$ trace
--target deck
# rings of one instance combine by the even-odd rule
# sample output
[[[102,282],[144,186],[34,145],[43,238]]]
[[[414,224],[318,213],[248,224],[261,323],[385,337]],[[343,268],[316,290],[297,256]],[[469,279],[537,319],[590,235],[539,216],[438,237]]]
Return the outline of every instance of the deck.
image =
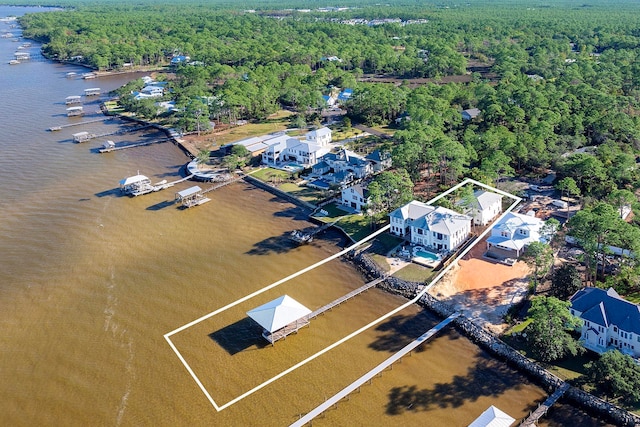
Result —
[[[527,417],[520,425],[526,427],[536,426],[539,419],[546,414],[549,408],[570,388],[570,383],[564,382],[561,386],[556,389],[553,394],[552,394],[545,400],[543,404],[538,406],[538,408]]]
[[[166,142],[170,140],[170,138],[161,138],[163,139],[142,142],[130,144],[110,147],[105,147],[98,149],[99,153],[108,153],[110,152],[139,147],[151,145]],[[107,136],[107,134],[99,135],[100,136]]]
[[[277,341],[285,338],[292,333],[297,332],[300,328],[309,324],[311,320],[323,313],[370,289],[385,280],[386,280],[386,277],[381,277],[365,284],[362,286],[318,309],[279,330],[275,331],[271,334],[264,333],[263,337],[273,345]]]
[[[365,382],[369,381],[374,377],[420,345],[427,341],[440,331],[459,315],[459,313],[455,313],[450,316],[401,349],[396,353],[381,363],[361,377],[318,406],[295,422],[289,427],[301,427],[309,423],[316,417],[362,386]]]

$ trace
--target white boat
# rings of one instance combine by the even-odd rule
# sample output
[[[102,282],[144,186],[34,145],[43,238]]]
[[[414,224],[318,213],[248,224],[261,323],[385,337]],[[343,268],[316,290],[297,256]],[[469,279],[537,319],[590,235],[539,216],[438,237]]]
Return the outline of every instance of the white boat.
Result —
[[[67,74],[66,72],[66,77],[69,78],[76,77],[77,75],[77,73],[75,72],[68,72]]]
[[[8,62],[11,66],[12,65],[20,64],[20,61],[16,59],[13,59]]]

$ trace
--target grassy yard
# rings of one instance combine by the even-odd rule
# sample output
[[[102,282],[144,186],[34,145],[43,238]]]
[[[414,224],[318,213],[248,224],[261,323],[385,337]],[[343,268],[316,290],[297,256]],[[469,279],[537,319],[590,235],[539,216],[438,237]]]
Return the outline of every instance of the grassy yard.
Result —
[[[254,136],[258,136],[285,130],[288,128],[290,123],[289,118],[293,113],[285,110],[281,110],[273,115],[269,116],[267,120],[261,123],[251,123],[233,128],[215,135],[216,143],[221,146],[234,141]]]
[[[424,283],[430,281],[434,275],[433,269],[415,264],[412,263],[407,265],[393,274],[393,277],[408,281]]]

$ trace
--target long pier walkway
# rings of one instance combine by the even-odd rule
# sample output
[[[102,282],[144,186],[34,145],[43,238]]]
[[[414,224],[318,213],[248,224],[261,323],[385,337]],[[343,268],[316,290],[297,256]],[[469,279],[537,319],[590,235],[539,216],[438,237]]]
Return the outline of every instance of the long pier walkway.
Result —
[[[101,153],[105,153],[138,147],[145,146],[166,142],[170,140],[170,138],[164,138],[156,140],[136,143],[130,144],[111,147],[100,148],[98,151]]]
[[[560,386],[545,400],[543,404],[538,406],[538,408],[527,417],[519,426],[527,427],[536,426],[539,419],[546,414],[549,408],[570,388],[570,383],[565,382]]]
[[[377,285],[387,278],[384,276],[367,283],[358,288],[320,308],[277,331],[276,331],[271,334],[264,333],[263,337],[269,341],[272,345],[277,341],[284,338],[294,332],[297,332],[300,328],[309,324],[311,320],[329,310]]]
[[[318,406],[295,422],[289,427],[301,427],[309,423],[316,417],[362,386],[365,382],[370,381],[373,377],[377,375],[417,347],[431,338],[440,331],[459,315],[459,313],[455,313],[450,316],[406,346],[358,379]]]
[[[223,182],[208,188],[202,191],[202,194],[209,193],[207,192],[213,191],[228,185],[232,183],[237,182],[243,179],[245,175],[241,175],[237,177]]]
[[[86,137],[83,141],[88,141],[93,139],[100,138],[108,136],[119,135],[137,131],[145,129],[153,125],[148,124],[143,126],[134,127],[126,129],[120,129],[116,131],[109,132],[98,134],[91,134]]]
[[[113,121],[114,117],[104,117],[102,118],[94,119],[86,121],[75,123],[71,123],[58,126],[55,126],[48,129],[50,131],[56,131],[71,127],[77,126],[94,123],[107,121],[112,119]]]

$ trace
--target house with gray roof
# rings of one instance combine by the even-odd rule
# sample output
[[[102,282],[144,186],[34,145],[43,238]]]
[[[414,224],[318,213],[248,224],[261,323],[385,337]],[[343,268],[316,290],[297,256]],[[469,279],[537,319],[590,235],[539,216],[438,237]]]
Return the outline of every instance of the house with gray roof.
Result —
[[[471,108],[469,109],[463,110],[461,114],[463,120],[468,121],[472,120],[478,116],[482,112],[477,108]]]
[[[612,349],[617,349],[624,353],[636,358],[640,357],[640,306],[624,299],[612,288],[606,290],[590,287],[586,287],[573,295],[570,299],[571,304],[570,313],[583,321],[580,340],[584,347],[600,354]]]
[[[478,190],[473,193],[473,199],[465,203],[465,201],[461,202],[460,205],[464,212],[469,215],[472,216],[474,225],[478,225],[485,226],[502,212],[502,196],[496,193],[483,190]]]
[[[390,230],[392,234],[408,238],[411,243],[429,248],[438,252],[453,251],[466,241],[471,231],[471,217],[443,207],[436,207],[417,201],[413,201],[397,209],[390,213]]]

